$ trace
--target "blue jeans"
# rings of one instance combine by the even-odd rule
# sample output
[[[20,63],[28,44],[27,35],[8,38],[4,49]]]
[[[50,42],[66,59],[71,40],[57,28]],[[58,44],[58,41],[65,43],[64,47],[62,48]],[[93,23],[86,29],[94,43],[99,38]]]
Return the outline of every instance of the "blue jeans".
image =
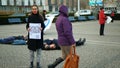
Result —
[[[12,35],[11,37],[0,39],[0,43],[4,44],[8,44],[12,43],[15,39],[14,35],[13,37]]]

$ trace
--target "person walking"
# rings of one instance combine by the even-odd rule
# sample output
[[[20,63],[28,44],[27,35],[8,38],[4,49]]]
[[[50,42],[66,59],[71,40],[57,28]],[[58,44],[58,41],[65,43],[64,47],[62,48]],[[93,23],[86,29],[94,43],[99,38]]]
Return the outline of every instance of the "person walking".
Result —
[[[29,52],[30,50],[30,68],[33,68],[34,67],[33,63],[34,65],[34,52],[37,52],[36,56],[37,54],[37,68],[41,68],[40,61],[41,49],[43,45],[43,31],[45,27],[44,23],[44,19],[43,19],[42,15],[39,14],[39,10],[37,6],[35,5],[32,6],[32,12],[30,16],[29,14],[28,21],[26,27],[28,31],[28,43],[27,41]],[[37,32],[41,31],[39,34],[40,37],[41,35],[41,38],[34,38],[34,39],[30,37],[30,31],[34,28],[33,32]],[[40,28],[36,27],[31,28],[33,27],[30,28],[30,25],[31,23],[34,24],[42,24],[38,26],[40,26]]]
[[[99,18],[100,30],[100,36],[104,36],[104,32],[105,22],[107,18],[105,14],[104,15],[104,10],[103,9],[105,8],[101,7],[99,13]]]
[[[61,5],[59,9],[60,14],[59,15],[56,21],[56,28],[58,36],[58,43],[61,49],[62,53],[62,57],[57,58],[55,61],[56,62],[52,62],[54,63],[48,65],[48,68],[54,68],[63,61],[65,60],[70,51],[71,46],[75,46],[75,42],[72,31],[72,25],[68,18],[68,9],[65,5]]]

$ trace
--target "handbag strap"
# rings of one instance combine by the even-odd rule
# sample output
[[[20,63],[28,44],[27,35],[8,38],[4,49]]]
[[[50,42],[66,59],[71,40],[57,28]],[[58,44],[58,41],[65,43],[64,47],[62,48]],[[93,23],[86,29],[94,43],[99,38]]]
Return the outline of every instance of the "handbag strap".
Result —
[[[70,54],[73,55],[71,54],[76,54],[76,50],[75,46],[72,46],[70,50]]]

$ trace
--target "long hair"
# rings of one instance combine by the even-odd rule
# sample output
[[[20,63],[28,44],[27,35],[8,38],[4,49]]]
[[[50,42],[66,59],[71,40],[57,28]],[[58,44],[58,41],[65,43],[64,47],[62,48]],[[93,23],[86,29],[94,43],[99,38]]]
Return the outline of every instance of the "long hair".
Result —
[[[39,9],[37,5],[32,5],[32,7],[37,7],[38,11]]]

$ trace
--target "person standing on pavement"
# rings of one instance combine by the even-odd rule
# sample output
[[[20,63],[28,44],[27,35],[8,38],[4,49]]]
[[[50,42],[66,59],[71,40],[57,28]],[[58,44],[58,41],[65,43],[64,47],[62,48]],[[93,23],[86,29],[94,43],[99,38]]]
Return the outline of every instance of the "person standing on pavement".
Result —
[[[60,63],[65,60],[70,51],[71,46],[75,46],[75,42],[72,31],[72,25],[68,18],[68,8],[66,6],[62,5],[61,5],[59,9],[60,14],[59,15],[56,21],[56,28],[58,35],[58,43],[61,49],[62,53],[62,57],[57,58],[55,61],[56,62],[52,62],[54,63],[48,65],[48,68],[54,68]]]
[[[110,17],[111,15],[112,21],[111,21],[113,24],[115,13],[114,15],[114,11],[112,11]]]
[[[27,41],[29,52],[30,50],[30,68],[33,68],[34,67],[33,63],[34,65],[34,54],[36,51],[37,55],[36,53],[37,57],[37,63],[36,61],[37,65],[37,68],[41,68],[40,61],[41,49],[43,45],[43,31],[45,27],[44,23],[44,19],[43,19],[42,15],[39,14],[39,11],[38,6],[34,5],[32,7],[32,12],[30,16],[29,14],[28,21],[26,27],[26,28],[28,32],[28,43]],[[40,28],[38,30],[42,31],[41,32],[41,33],[40,36],[41,34],[41,39],[33,39],[29,37],[31,29],[30,27],[30,23],[39,24],[41,24]]]
[[[43,15],[42,13],[44,20],[48,20],[46,18],[46,10],[43,10]]]
[[[105,14],[104,13],[104,9],[105,8],[101,7],[99,13],[99,18],[100,30],[100,36],[104,36],[104,31],[105,23],[106,19],[107,19]]]

